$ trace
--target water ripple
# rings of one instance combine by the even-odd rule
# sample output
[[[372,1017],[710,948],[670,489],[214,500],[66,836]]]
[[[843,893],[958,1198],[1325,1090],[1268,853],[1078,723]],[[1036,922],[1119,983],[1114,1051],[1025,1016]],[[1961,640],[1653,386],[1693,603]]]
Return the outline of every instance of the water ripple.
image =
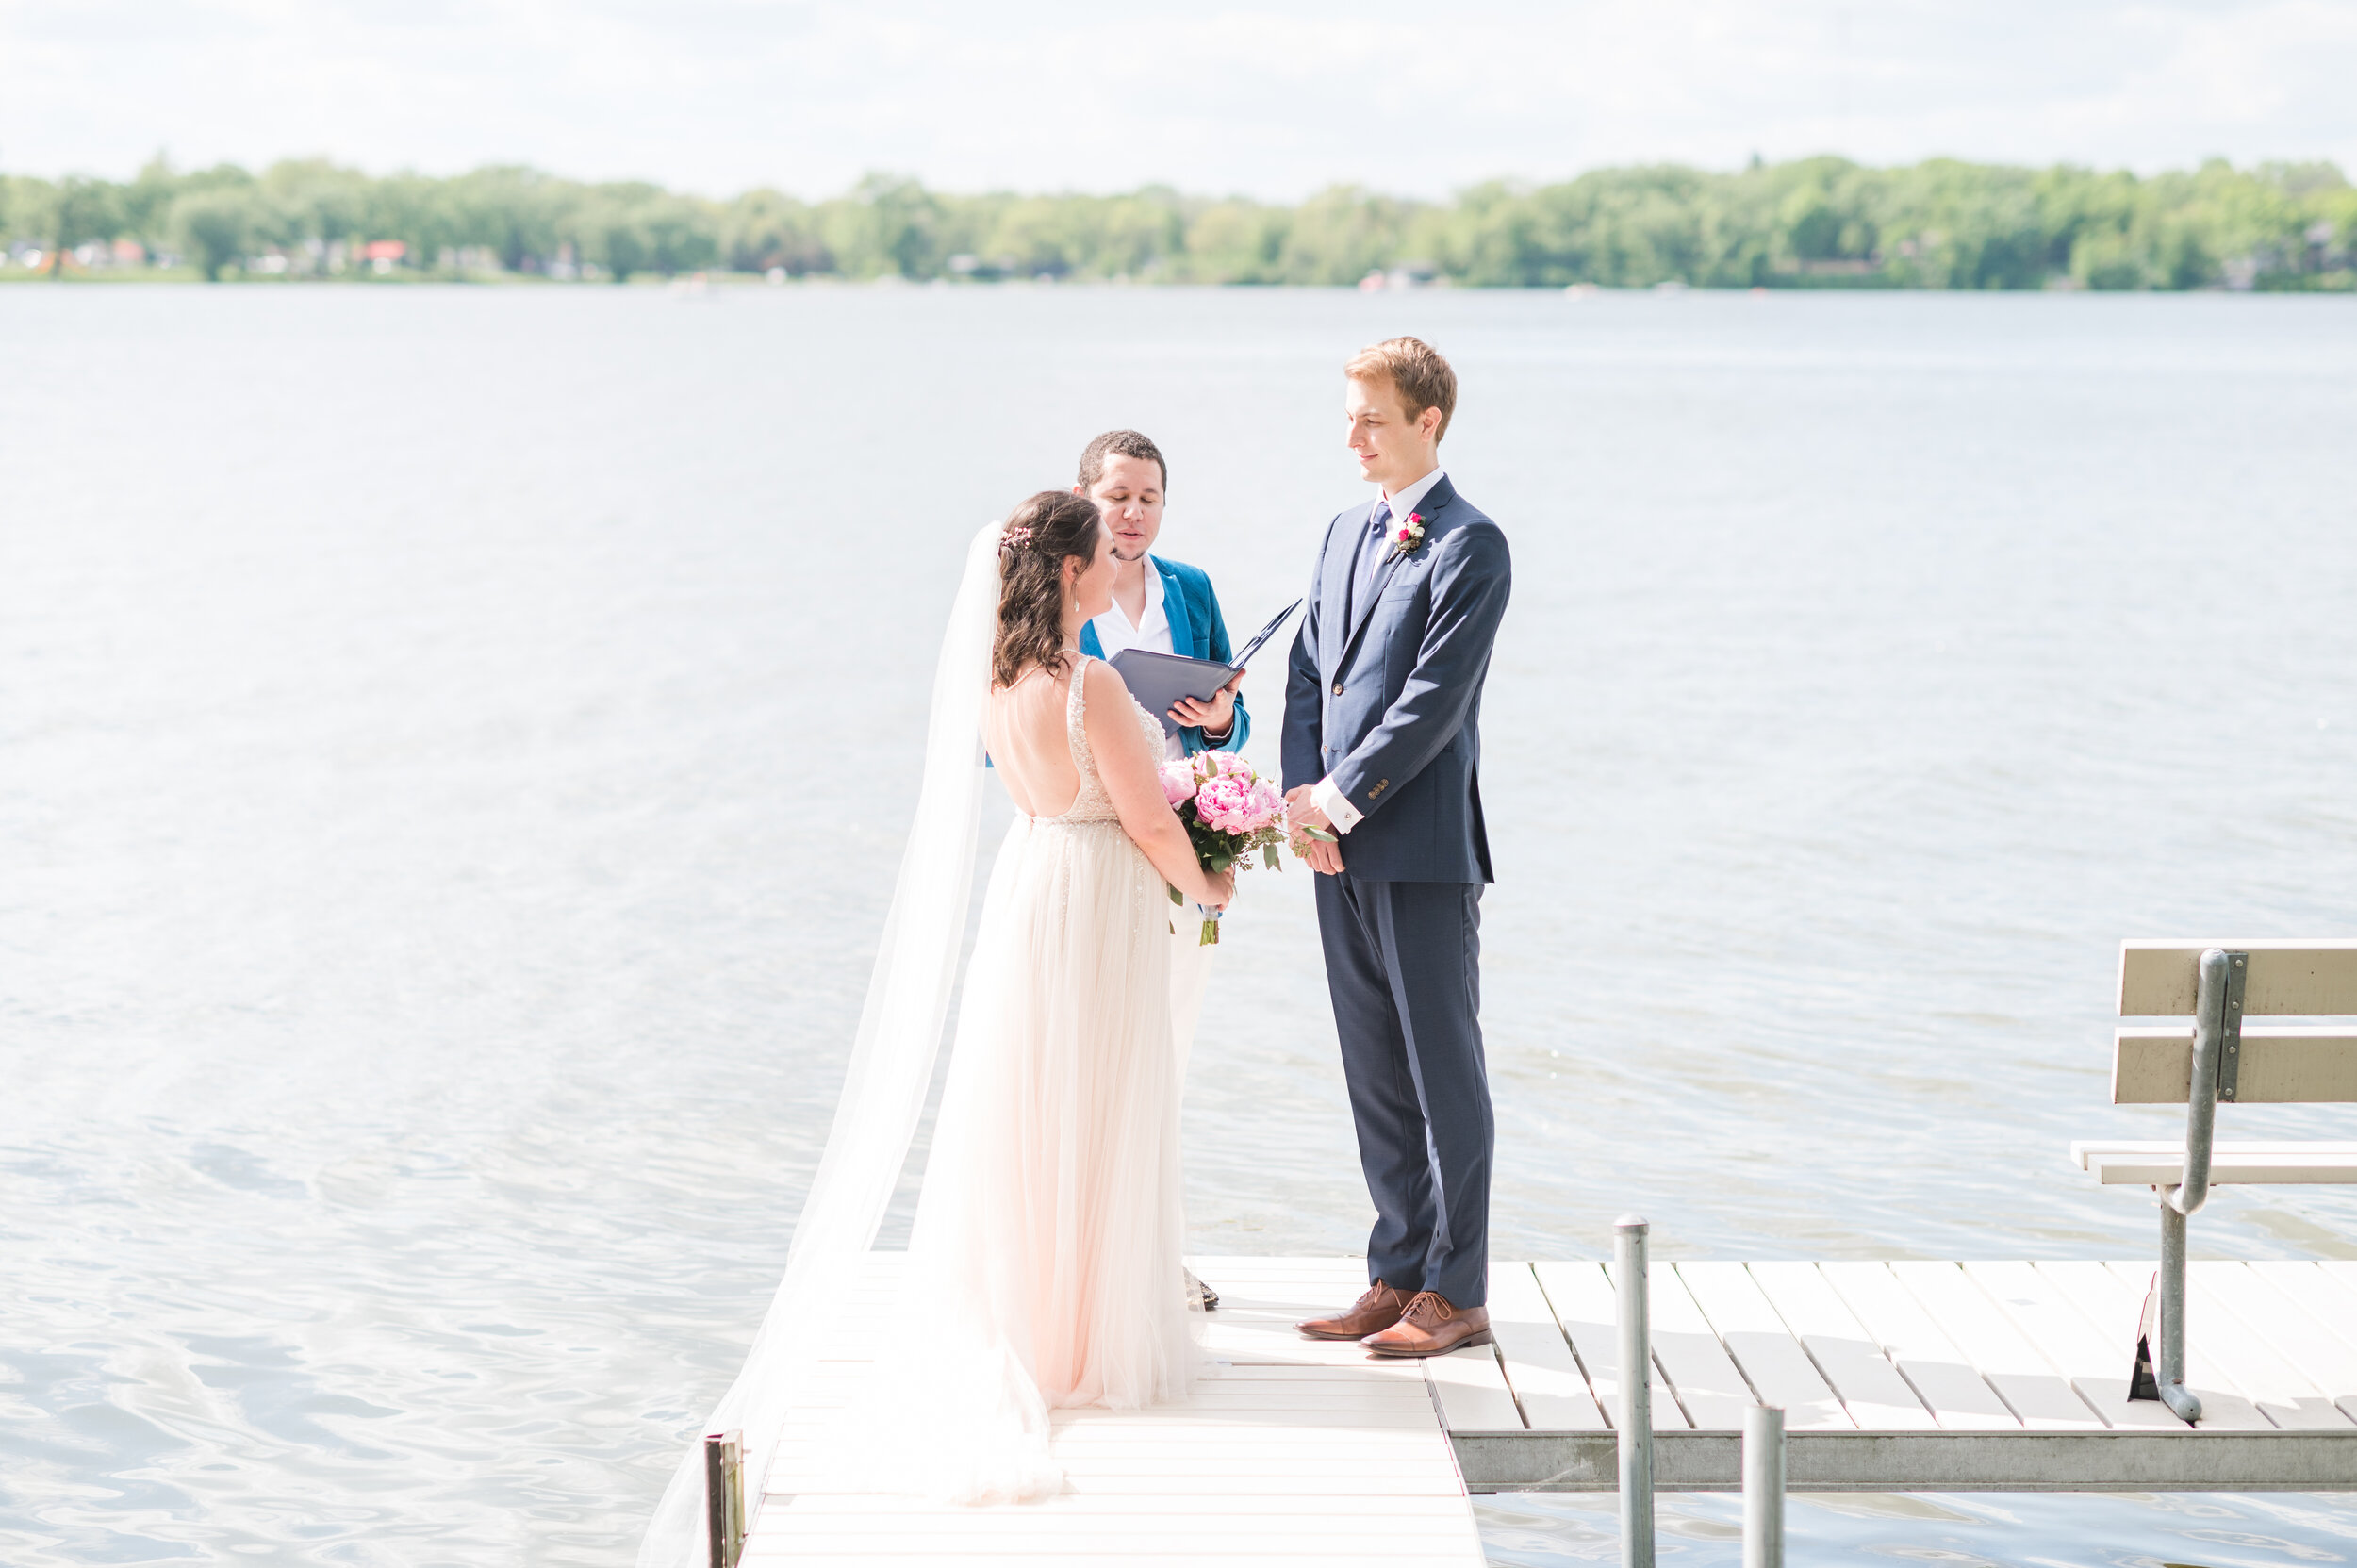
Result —
[[[1485,902],[1485,1020],[1500,1124],[1494,1236],[1500,1255],[1594,1256],[1632,1207],[1676,1256],[2144,1256],[2151,1209],[2067,1168],[2069,1139],[2167,1127],[2166,1114],[2104,1105],[2113,945],[2133,933],[2344,933],[2356,873],[2357,319],[2333,299],[1606,298],[1453,293],[763,289],[684,311],[653,290],[0,289],[0,1559],[11,1566],[248,1561],[396,1568],[623,1563],[683,1442],[736,1367],[773,1284],[832,1101],[914,792],[935,616],[974,520],[1062,476],[1087,435],[1133,421],[1175,454],[1169,553],[1211,569],[1239,624],[1291,600],[1322,519],[1360,493],[1334,438],[1334,368],[1360,343],[1404,329],[1431,336],[1466,376],[1450,468],[1513,535],[1518,585],[1487,696],[1483,777],[1502,880]],[[1229,926],[1186,1112],[1192,1218],[1205,1251],[1356,1251],[1367,1225],[1304,877],[1255,875]],[[1814,1499],[1794,1504],[1796,1558],[2042,1563],[2343,1561],[2357,1522],[2341,1499],[2263,1496]],[[2357,1194],[2225,1191],[2194,1231],[2215,1256],[2357,1256]],[[1610,1499],[1497,1498],[1481,1505],[1495,1561],[1610,1559]],[[1734,1561],[1730,1498],[1665,1499],[1664,1551]],[[2345,1134],[2338,1109],[2233,1107],[2239,1136]],[[1274,762],[1275,667],[1246,685]]]

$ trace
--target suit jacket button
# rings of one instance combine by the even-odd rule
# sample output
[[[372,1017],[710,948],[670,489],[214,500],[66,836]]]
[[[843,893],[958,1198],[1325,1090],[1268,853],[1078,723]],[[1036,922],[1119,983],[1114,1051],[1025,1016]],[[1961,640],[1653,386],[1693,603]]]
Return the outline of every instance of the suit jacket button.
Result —
[[[1343,685],[1339,682],[1334,685],[1332,690],[1334,695],[1341,695],[1343,691]]]

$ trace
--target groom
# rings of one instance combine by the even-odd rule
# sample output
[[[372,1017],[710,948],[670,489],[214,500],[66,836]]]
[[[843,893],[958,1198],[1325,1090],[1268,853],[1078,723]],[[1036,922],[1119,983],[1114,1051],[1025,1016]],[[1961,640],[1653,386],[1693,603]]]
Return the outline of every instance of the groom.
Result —
[[[1291,656],[1281,752],[1291,827],[1332,835],[1310,848],[1325,960],[1363,1169],[1378,1216],[1367,1245],[1371,1288],[1346,1312],[1297,1325],[1310,1337],[1359,1340],[1378,1356],[1427,1356],[1490,1341],[1486,1296],[1492,1119],[1478,1017],[1478,901],[1492,875],[1477,784],[1479,696],[1511,583],[1507,540],[1495,522],[1456,491],[1438,461],[1458,392],[1453,369],[1420,339],[1401,337],[1366,348],[1344,367],[1349,446],[1379,496],[1335,517],[1326,532],[1306,614]]]

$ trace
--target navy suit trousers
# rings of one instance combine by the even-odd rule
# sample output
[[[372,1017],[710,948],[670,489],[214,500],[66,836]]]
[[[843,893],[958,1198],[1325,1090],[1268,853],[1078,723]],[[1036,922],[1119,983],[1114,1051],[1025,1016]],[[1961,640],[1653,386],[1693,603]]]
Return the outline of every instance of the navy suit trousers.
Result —
[[[1479,883],[1360,881],[1345,873],[1315,877],[1317,904],[1334,1013],[1363,1169],[1377,1216],[1367,1248],[1370,1278],[1408,1291],[1433,1289],[1459,1309],[1486,1304],[1488,1216],[1494,1127],[1478,1015]]]

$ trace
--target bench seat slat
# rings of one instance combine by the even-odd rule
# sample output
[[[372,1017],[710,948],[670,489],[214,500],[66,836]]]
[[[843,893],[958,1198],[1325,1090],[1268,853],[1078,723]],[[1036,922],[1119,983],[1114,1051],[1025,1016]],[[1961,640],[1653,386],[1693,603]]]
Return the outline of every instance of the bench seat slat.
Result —
[[[2357,1102],[2357,1031],[2345,1027],[2248,1025],[2242,1030],[2234,1103],[2311,1103]],[[2188,1100],[2193,1043],[2192,1026],[2126,1026],[2116,1030],[2113,1089],[2114,1104],[2184,1104]]]
[[[2212,1146],[2211,1184],[2357,1184],[2357,1142],[2285,1142],[2242,1143],[2220,1141]],[[2184,1149],[2183,1140],[2074,1141],[2070,1149],[2075,1165],[2097,1175],[2102,1185],[2177,1185],[2183,1179]]]
[[[2245,1016],[2285,1015],[2331,1016],[2357,1014],[2357,938],[2337,939],[2258,940],[2131,939],[2122,943],[2119,992],[2119,1016],[2191,1016],[2195,1010],[2200,955],[2210,947],[2250,953],[2245,999]]]

